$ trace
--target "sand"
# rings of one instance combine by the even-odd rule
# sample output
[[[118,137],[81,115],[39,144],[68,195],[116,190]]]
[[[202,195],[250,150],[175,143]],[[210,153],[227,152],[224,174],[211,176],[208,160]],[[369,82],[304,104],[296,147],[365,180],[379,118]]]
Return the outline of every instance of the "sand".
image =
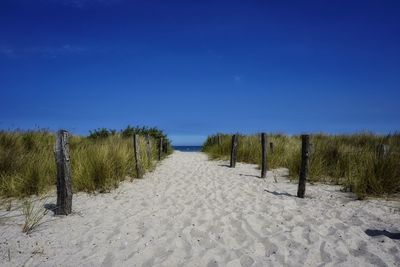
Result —
[[[400,203],[395,201],[373,200],[357,201],[351,194],[340,192],[339,187],[324,185],[307,185],[306,199],[295,198],[298,186],[285,178],[287,171],[282,169],[269,172],[266,179],[258,179],[259,173],[255,165],[238,163],[235,169],[228,168],[226,161],[209,161],[204,153],[174,152],[151,173],[146,174],[143,179],[122,183],[119,188],[109,193],[93,195],[82,193],[74,194],[72,215],[58,217],[48,214],[44,223],[28,236],[21,232],[23,216],[9,218],[0,222],[0,266],[323,266],[400,266],[400,240],[383,235],[370,236],[365,233],[377,233],[366,230],[389,231],[381,233],[400,233]],[[54,204],[54,196],[47,201]],[[0,213],[5,214],[4,208]],[[7,215],[19,214],[15,212]]]

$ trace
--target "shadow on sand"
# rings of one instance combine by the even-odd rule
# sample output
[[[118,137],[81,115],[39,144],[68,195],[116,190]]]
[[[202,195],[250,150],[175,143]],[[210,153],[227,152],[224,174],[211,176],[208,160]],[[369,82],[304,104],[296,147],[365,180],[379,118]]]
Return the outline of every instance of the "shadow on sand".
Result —
[[[262,178],[259,176],[255,175],[243,174],[239,174],[240,176],[253,177],[258,178]]]
[[[266,189],[264,189],[264,191],[272,194],[276,196],[283,196],[296,197],[296,196],[285,192],[283,193],[274,191],[270,191]]]
[[[54,214],[57,207],[56,204],[52,203],[46,203],[45,205],[44,203],[44,208],[47,210],[53,212]]]
[[[372,237],[379,236],[383,235],[391,239],[400,239],[400,233],[392,233],[388,231],[384,230],[379,230],[367,229],[365,232],[367,235]]]
[[[225,164],[221,164],[217,166],[226,167],[230,168],[230,165]]]

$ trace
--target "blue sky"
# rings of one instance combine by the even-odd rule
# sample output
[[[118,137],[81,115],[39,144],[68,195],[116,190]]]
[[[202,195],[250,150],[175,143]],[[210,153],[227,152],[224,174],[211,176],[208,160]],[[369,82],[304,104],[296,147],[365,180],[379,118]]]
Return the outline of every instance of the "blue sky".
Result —
[[[175,144],[188,145],[201,143],[206,135],[217,132],[237,132],[250,133],[262,131],[283,132],[290,134],[321,131],[332,133],[363,131],[386,133],[398,131],[400,123],[400,1],[170,1],[81,0],[0,0],[0,129],[43,127],[52,129],[65,128],[79,134],[87,134],[90,129],[102,127],[121,129],[129,124],[161,127],[171,136]]]

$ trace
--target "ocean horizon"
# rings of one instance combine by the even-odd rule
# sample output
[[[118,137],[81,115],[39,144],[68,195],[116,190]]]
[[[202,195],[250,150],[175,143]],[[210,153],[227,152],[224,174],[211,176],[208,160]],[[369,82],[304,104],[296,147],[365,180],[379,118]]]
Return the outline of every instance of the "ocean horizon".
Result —
[[[202,148],[202,146],[173,146],[174,149],[178,151],[187,152],[200,152]]]

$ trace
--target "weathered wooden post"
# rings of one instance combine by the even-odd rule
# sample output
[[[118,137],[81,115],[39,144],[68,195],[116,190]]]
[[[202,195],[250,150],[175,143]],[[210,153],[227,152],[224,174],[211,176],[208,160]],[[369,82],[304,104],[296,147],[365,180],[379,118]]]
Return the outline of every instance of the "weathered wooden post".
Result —
[[[268,169],[267,154],[267,138],[266,133],[262,133],[261,135],[261,139],[262,155],[262,159],[261,174],[261,178],[265,178]]]
[[[168,143],[167,142],[163,142],[163,152],[166,154],[168,154]]]
[[[388,155],[389,151],[389,147],[388,145],[380,144],[376,147],[376,153],[377,157],[379,160],[383,159]]]
[[[158,160],[160,161],[162,157],[163,140],[163,139],[164,138],[159,138],[158,143]]]
[[[274,146],[273,142],[271,142],[269,143],[270,149],[270,150],[271,155],[274,151]]]
[[[69,215],[72,211],[72,199],[73,191],[72,193],[71,170],[70,162],[69,145],[69,140],[68,142],[69,134],[66,130],[58,130],[57,134],[55,146],[55,157],[57,169],[57,204],[55,210],[55,215]]]
[[[149,166],[152,162],[152,149],[151,138],[149,134],[147,134],[146,137],[146,153],[148,161]]]
[[[306,181],[308,177],[309,161],[310,149],[309,135],[303,135],[301,136],[302,140],[301,161],[299,180],[297,196],[300,198],[304,198],[306,183]]]
[[[230,166],[231,168],[235,168],[237,156],[237,136],[235,133],[232,137],[231,152]]]
[[[143,173],[142,164],[140,156],[140,137],[138,134],[134,134],[133,136],[134,154],[137,177],[140,178],[144,177],[143,176]]]
[[[217,141],[219,148],[221,144],[221,141],[220,134],[217,134]]]

